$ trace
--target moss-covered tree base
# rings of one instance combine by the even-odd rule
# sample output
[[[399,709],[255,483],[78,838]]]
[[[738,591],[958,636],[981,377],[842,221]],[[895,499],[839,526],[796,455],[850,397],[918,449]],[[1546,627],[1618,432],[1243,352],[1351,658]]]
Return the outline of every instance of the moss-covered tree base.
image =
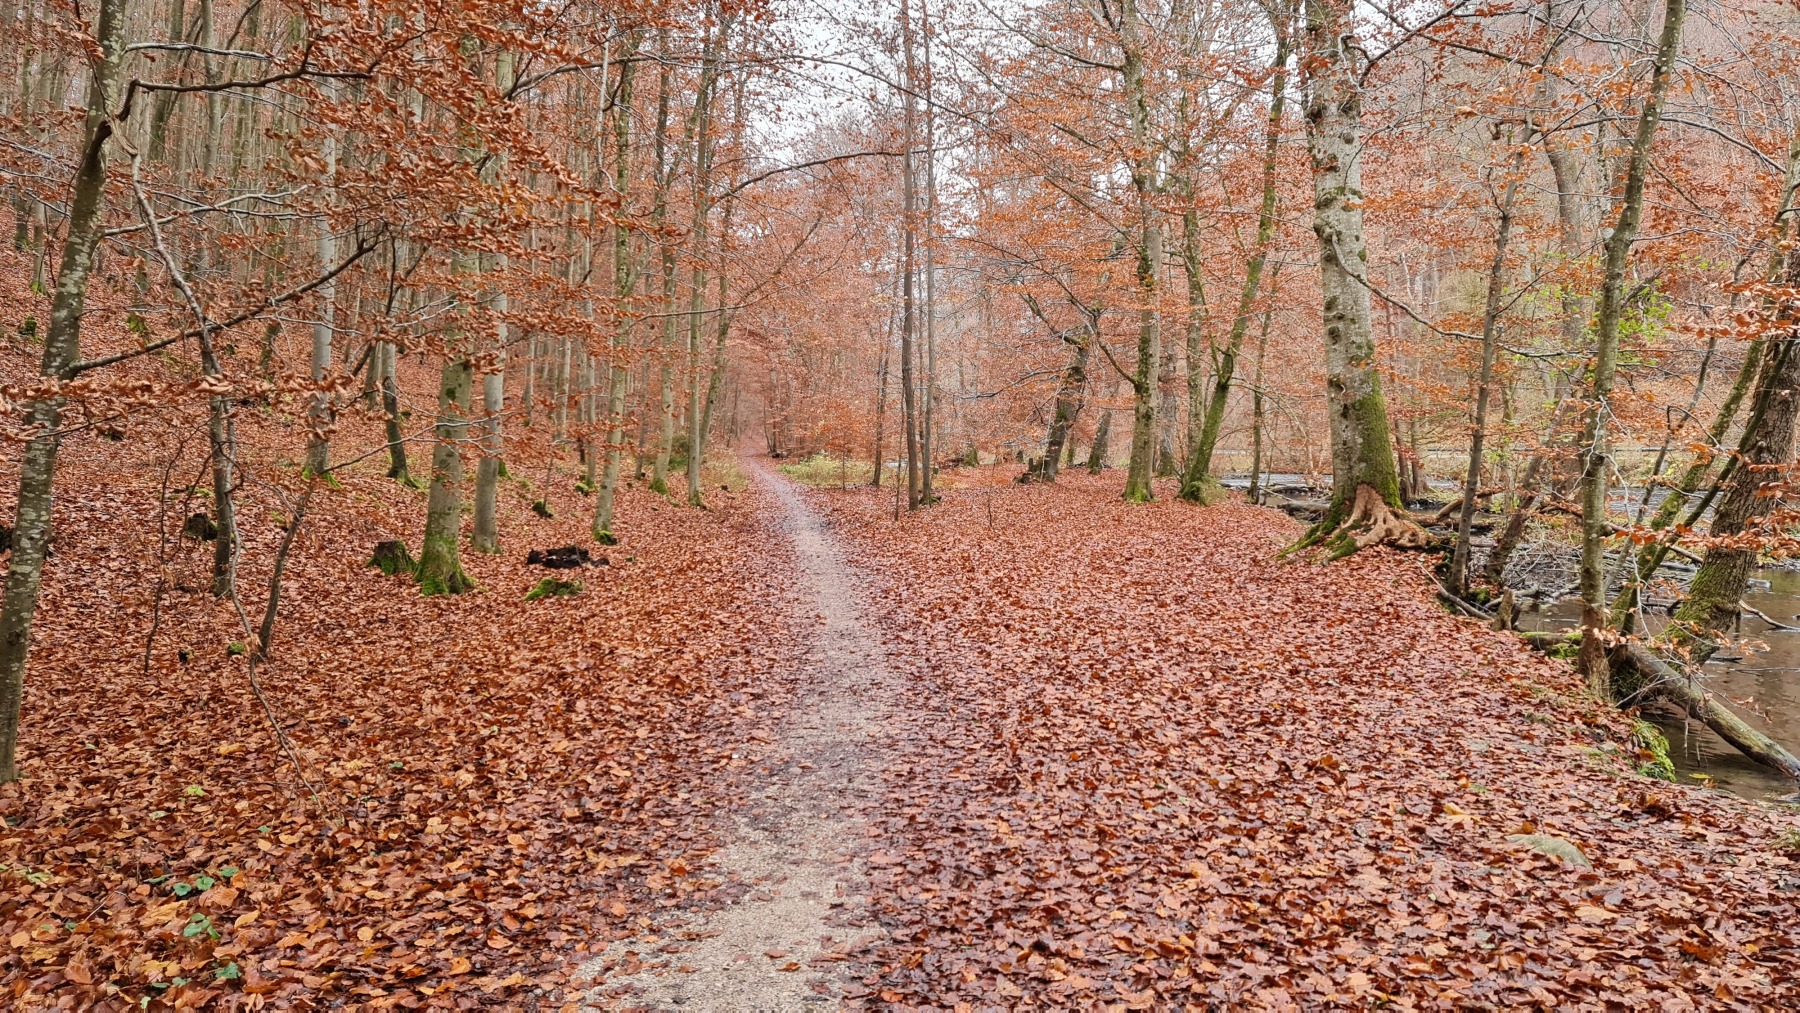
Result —
[[[448,594],[460,594],[475,588],[475,582],[468,577],[461,566],[459,555],[454,546],[435,545],[428,541],[422,550],[415,574],[421,594],[428,596]]]
[[[546,576],[525,595],[525,601],[533,601],[548,597],[572,596],[580,594],[583,589],[583,583],[573,580],[567,581]]]
[[[1339,559],[1374,545],[1384,545],[1405,549],[1424,549],[1431,545],[1431,537],[1422,527],[1396,510],[1372,484],[1362,484],[1357,487],[1346,514],[1341,500],[1297,543],[1285,551],[1289,553],[1320,545],[1328,549],[1330,559]]]
[[[1209,475],[1193,482],[1184,482],[1178,496],[1181,500],[1203,506],[1210,506],[1226,499],[1226,490],[1216,479]]]

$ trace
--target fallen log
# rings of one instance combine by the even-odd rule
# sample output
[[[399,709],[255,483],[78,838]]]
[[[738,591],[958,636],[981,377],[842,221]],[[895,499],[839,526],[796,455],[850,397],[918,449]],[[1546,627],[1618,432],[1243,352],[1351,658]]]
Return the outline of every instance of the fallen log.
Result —
[[[1748,757],[1800,783],[1800,759],[1780,744],[1745,722],[1709,692],[1699,686],[1694,676],[1668,663],[1640,643],[1629,643],[1614,649],[1611,660],[1615,666],[1628,666],[1642,681],[1641,699],[1661,698],[1675,704],[1710,728],[1725,741]],[[1580,645],[1580,630],[1566,631],[1527,631],[1516,634],[1535,649],[1547,652],[1560,647]]]
[[[1699,686],[1693,676],[1670,665],[1641,644],[1629,643],[1614,651],[1614,660],[1629,663],[1646,682],[1646,692],[1669,700],[1681,706],[1691,715],[1698,718],[1722,738],[1747,756],[1776,770],[1793,780],[1800,783],[1800,759],[1769,737],[1746,723],[1709,692]]]

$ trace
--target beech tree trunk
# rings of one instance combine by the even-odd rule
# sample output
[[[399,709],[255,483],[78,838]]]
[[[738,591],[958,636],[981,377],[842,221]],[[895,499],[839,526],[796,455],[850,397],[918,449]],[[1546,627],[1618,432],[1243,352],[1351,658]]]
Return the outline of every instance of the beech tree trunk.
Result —
[[[1800,359],[1790,319],[1789,336],[1767,344],[1757,388],[1758,409],[1713,516],[1710,534],[1716,538],[1738,535],[1751,530],[1778,503],[1778,496],[1767,495],[1766,486],[1783,478],[1782,472],[1794,462],[1796,419],[1800,414]],[[1758,558],[1757,548],[1726,544],[1710,547],[1691,583],[1687,597],[1675,612],[1676,623],[1685,624],[1684,636],[1708,641],[1734,624],[1750,573]],[[1800,283],[1800,256],[1795,257],[1784,284],[1791,288]]]
[[[1211,480],[1211,463],[1222,429],[1227,400],[1235,375],[1235,370],[1260,286],[1274,232],[1276,203],[1278,194],[1277,177],[1280,135],[1285,107],[1287,66],[1291,47],[1284,14],[1274,16],[1277,44],[1271,81],[1272,96],[1265,135],[1261,195],[1255,251],[1250,259],[1229,338],[1215,363],[1213,392],[1205,402],[1203,419],[1198,422],[1180,493],[1182,499],[1197,501],[1204,499]],[[1193,253],[1188,253],[1190,276],[1200,268]]]
[[[635,289],[636,273],[630,254],[631,232],[625,212],[630,190],[630,115],[636,51],[641,43],[641,34],[634,33],[625,44],[612,116],[614,159],[613,186],[619,201],[620,220],[613,228],[613,280],[616,329],[609,365],[606,454],[604,467],[597,490],[596,505],[591,534],[602,545],[617,544],[612,525],[625,437],[625,405],[629,382],[629,352],[632,329],[628,303]],[[666,88],[660,101],[666,103]]]
[[[1136,282],[1139,321],[1136,365],[1129,381],[1134,392],[1132,444],[1123,498],[1133,502],[1146,502],[1153,498],[1152,477],[1155,451],[1158,365],[1160,357],[1159,279],[1163,260],[1163,238],[1157,211],[1152,202],[1158,154],[1151,145],[1149,105],[1144,62],[1141,17],[1136,0],[1121,0],[1119,18],[1119,34],[1123,57],[1122,65],[1123,93],[1135,157],[1131,173],[1138,232]]]
[[[1518,188],[1523,158],[1521,154],[1514,167],[1515,177],[1507,183],[1503,194],[1496,202],[1498,216],[1483,317],[1482,352],[1474,414],[1472,419],[1469,458],[1447,584],[1453,593],[1461,597],[1466,591],[1472,524],[1477,503],[1485,443],[1488,411],[1497,352],[1499,320],[1506,280],[1505,259],[1513,222],[1513,207]]]
[[[914,356],[917,315],[915,301],[917,188],[914,155],[916,140],[916,116],[914,108],[914,80],[912,28],[907,0],[901,0],[900,12],[903,44],[905,51],[906,89],[902,97],[904,153],[902,159],[902,313],[900,339],[902,421],[907,459],[907,507],[915,511],[921,503],[921,487]]]
[[[113,132],[111,112],[120,91],[127,0],[101,0],[95,36],[100,59],[93,62],[79,161],[70,193],[69,216],[55,285],[40,372],[44,377],[59,377],[80,358],[80,331],[90,275],[103,229],[103,202],[106,183],[106,145]],[[41,433],[27,443],[22,456],[13,544],[0,611],[0,784],[18,779],[16,749],[31,633],[51,531],[52,501],[63,399],[56,397],[27,404],[26,417]]]
[[[1305,58],[1307,86],[1305,129],[1315,191],[1313,226],[1318,242],[1326,352],[1327,401],[1334,486],[1329,509],[1306,538],[1306,544],[1332,537],[1349,522],[1359,502],[1371,513],[1370,529],[1380,528],[1402,507],[1398,470],[1376,358],[1366,273],[1368,261],[1362,226],[1360,93],[1346,11],[1334,0],[1306,0]],[[1394,537],[1402,541],[1423,541],[1422,534],[1401,524]],[[1370,543],[1359,541],[1354,545],[1339,542],[1341,552]]]
[[[1083,405],[1090,348],[1097,335],[1098,312],[1088,307],[1078,307],[1083,315],[1083,323],[1078,329],[1061,332],[1060,336],[1071,348],[1071,358],[1060,377],[1043,455],[1029,475],[1034,480],[1054,483],[1069,435]],[[1051,326],[1047,316],[1034,296],[1026,294],[1025,300],[1034,315],[1047,326]]]
[[[463,593],[474,586],[461,566],[460,547],[464,467],[460,445],[468,429],[473,371],[468,360],[454,356],[443,365],[440,376],[436,432],[424,535],[416,573],[421,592],[426,595]]]

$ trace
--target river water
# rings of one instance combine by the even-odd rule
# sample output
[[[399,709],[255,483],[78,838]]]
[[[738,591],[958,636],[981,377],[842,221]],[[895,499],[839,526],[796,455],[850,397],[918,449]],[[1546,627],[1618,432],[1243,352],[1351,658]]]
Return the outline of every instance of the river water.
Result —
[[[1800,750],[1800,634],[1772,629],[1760,619],[1745,615],[1736,642],[1719,654],[1741,660],[1713,660],[1704,667],[1708,687],[1726,698],[1741,717],[1792,750]],[[1699,722],[1659,708],[1643,715],[1663,729],[1670,742],[1670,754],[1682,782],[1698,783],[1710,778],[1713,785],[1745,797],[1772,800],[1794,795],[1797,785],[1767,768],[1748,759]],[[1781,624],[1800,626],[1800,571],[1772,568],[1759,571],[1754,578],[1767,584],[1757,584],[1744,596],[1747,603]],[[1521,628],[1544,630],[1566,629],[1579,624],[1580,602],[1564,601],[1520,617]]]
[[[1741,717],[1790,749],[1800,753],[1800,632],[1780,631],[1751,616],[1745,616],[1733,648],[1704,667],[1708,687],[1725,697]],[[1702,724],[1670,710],[1652,708],[1643,716],[1664,730],[1679,779],[1688,783],[1706,783],[1748,798],[1771,800],[1795,796],[1796,784],[1742,755]],[[1800,627],[1800,571],[1772,568],[1759,571],[1745,601],[1777,622]],[[1580,601],[1566,600],[1520,616],[1520,627],[1529,630],[1558,630],[1579,625]],[[1264,478],[1269,487],[1329,486],[1329,479],[1277,472]],[[1614,489],[1611,509],[1627,513],[1639,510],[1640,489]],[[1223,477],[1225,486],[1242,490],[1249,483],[1246,475]],[[1663,617],[1650,615],[1651,632],[1659,632]],[[1432,485],[1454,493],[1455,484],[1443,480]],[[1651,510],[1660,501],[1661,493],[1651,495]]]

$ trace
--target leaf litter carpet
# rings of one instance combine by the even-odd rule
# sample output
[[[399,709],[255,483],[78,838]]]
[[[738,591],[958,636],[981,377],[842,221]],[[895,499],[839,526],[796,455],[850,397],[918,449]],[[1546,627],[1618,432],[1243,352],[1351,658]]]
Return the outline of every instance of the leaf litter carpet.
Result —
[[[523,546],[578,541],[585,520],[572,493],[553,522],[530,519],[526,491],[506,501],[509,555],[469,559],[484,593],[432,600],[362,565],[374,540],[415,532],[421,509],[375,475],[345,474],[301,537],[267,693],[308,777],[301,782],[245,684],[234,621],[206,593],[201,549],[175,556],[148,674],[142,656],[157,550],[118,538],[155,527],[151,495],[96,465],[63,501],[26,714],[25,783],[0,790],[0,989],[20,1008],[633,1008],[737,1009],[747,971],[779,1008],[986,1009],[1792,1009],[1800,871],[1783,846],[1793,813],[1638,776],[1625,722],[1584,701],[1568,668],[1435,607],[1420,556],[1373,551],[1327,567],[1273,559],[1300,529],[1282,515],[1241,505],[1121,504],[1113,477],[1069,476],[1054,489],[966,479],[931,510],[893,522],[888,491],[806,492],[815,527],[783,486],[735,491],[702,514],[627,489],[614,566],[586,573],[583,595],[527,603]],[[1559,837],[1592,862],[1586,869],[1509,841],[1520,833]],[[731,929],[730,913],[784,910],[791,916]]]
[[[1235,502],[1200,510],[1166,499],[1144,507],[1120,503],[1115,481],[1074,476],[1058,485],[963,489],[927,512],[891,523],[886,495],[817,493],[869,582],[905,692],[885,806],[875,815],[886,850],[872,860],[872,894],[888,934],[866,981],[870,1004],[935,1009],[1368,1009],[1793,1009],[1800,1001],[1796,972],[1800,866],[1791,858],[1794,812],[1639,776],[1626,722],[1584,700],[1571,670],[1433,604],[1423,556],[1380,549],[1328,566],[1273,559],[1301,530],[1285,516]],[[1593,867],[1571,866],[1508,839],[1532,833],[1573,843]]]

